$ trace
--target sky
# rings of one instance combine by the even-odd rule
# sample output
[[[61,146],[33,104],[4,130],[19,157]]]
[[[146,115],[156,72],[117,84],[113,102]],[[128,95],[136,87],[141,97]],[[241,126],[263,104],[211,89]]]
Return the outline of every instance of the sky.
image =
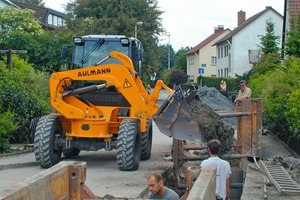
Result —
[[[284,0],[158,0],[158,9],[165,12],[161,15],[163,28],[170,34],[170,37],[162,36],[160,40],[160,44],[166,44],[170,41],[172,48],[176,51],[183,47],[194,47],[212,34],[214,33],[214,28],[220,25],[224,26],[224,29],[228,29],[232,30],[237,27],[237,13],[241,10],[246,12],[246,19],[247,19],[263,10],[268,6],[270,6],[282,15],[284,10]],[[64,11],[63,5],[71,1],[69,0],[44,0],[45,6],[62,12]]]

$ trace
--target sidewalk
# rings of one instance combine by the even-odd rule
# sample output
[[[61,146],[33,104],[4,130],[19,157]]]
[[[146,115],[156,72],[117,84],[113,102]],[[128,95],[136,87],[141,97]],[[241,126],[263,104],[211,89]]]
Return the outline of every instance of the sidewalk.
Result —
[[[24,153],[12,154],[13,155],[0,156],[0,170],[16,168],[22,167],[35,166],[37,165],[35,158],[34,153],[30,151],[24,151]]]
[[[295,194],[286,194],[279,192],[273,184],[267,185],[263,182],[266,181],[264,174],[260,173],[258,167],[253,163],[249,163],[248,166],[244,182],[243,191],[241,198],[243,200],[258,199],[281,200],[296,200],[300,199],[299,195]],[[280,140],[272,134],[262,135],[262,155],[261,159],[264,161],[271,161],[275,158],[281,157],[282,159],[286,160],[290,157],[300,157],[295,152],[290,149]],[[297,171],[290,171],[290,176],[293,173],[297,173]],[[299,181],[296,180],[294,181],[299,182]]]

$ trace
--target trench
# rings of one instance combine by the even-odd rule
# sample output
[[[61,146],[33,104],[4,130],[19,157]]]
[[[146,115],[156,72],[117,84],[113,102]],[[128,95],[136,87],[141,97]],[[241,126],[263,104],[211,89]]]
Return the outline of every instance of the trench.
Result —
[[[231,168],[232,172],[230,179],[231,184],[230,185],[230,199],[233,200],[240,200],[243,191],[244,179],[244,170],[237,166],[235,166]],[[168,168],[170,169],[165,170],[162,174],[164,180],[165,186],[172,189],[182,198],[184,197],[187,187],[187,186],[183,181],[182,183],[182,178],[178,175],[177,177],[173,168]],[[141,194],[141,199],[147,199],[148,195],[148,189],[146,188]],[[201,162],[196,162],[199,163]]]
[[[244,170],[242,169],[238,166],[233,166],[232,168],[231,166],[232,173],[230,179],[230,199],[233,200],[240,200],[243,189],[244,181]],[[174,190],[180,197],[184,197],[187,188],[187,184],[183,182],[182,177],[181,178],[179,174],[177,177],[173,168],[165,171],[162,175],[164,179],[165,183],[166,186]],[[199,163],[201,162],[196,162]]]

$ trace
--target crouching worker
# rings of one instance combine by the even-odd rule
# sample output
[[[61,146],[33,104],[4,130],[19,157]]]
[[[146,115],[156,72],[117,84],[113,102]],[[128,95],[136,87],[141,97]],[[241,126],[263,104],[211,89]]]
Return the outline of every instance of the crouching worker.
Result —
[[[163,179],[161,175],[162,174],[160,174],[156,172],[153,172],[149,174],[147,178],[147,182],[148,188],[151,193],[149,196],[149,199],[169,200],[179,200],[179,196],[176,192],[169,188],[165,186],[164,185]]]

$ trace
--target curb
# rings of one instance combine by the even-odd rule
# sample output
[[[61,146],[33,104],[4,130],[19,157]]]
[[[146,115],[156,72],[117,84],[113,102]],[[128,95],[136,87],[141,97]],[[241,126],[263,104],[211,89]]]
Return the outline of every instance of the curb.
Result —
[[[25,149],[25,150],[17,152],[2,154],[0,154],[0,158],[5,157],[7,157],[17,155],[28,153],[34,152],[30,149]]]
[[[36,166],[39,164],[36,162],[27,162],[23,163],[18,163],[10,164],[0,165],[0,170],[11,169],[26,167]]]

